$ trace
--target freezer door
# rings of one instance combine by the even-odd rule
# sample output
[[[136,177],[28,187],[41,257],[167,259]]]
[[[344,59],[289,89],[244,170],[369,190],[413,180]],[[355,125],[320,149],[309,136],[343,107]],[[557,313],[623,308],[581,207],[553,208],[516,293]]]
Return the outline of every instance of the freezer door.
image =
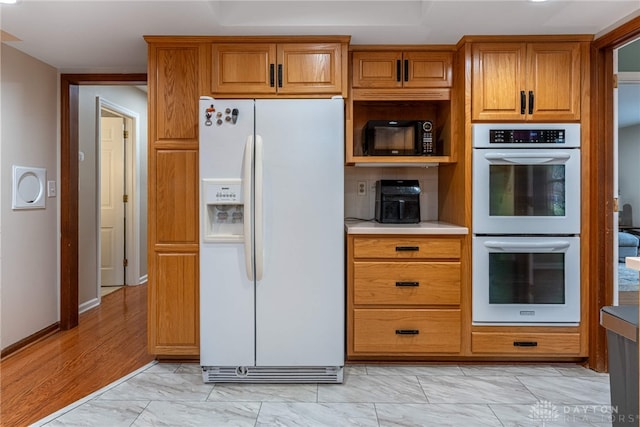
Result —
[[[200,315],[201,319],[200,330],[200,361],[202,366],[254,366],[255,359],[254,282],[248,279],[245,267],[243,244],[235,243],[201,244],[200,261]]]
[[[245,249],[247,239],[234,242],[210,242],[202,236],[200,248],[200,348],[201,366],[253,366],[255,362],[255,290],[254,281],[248,277]],[[247,141],[253,138],[254,126],[254,100],[225,100],[201,99],[200,104],[200,177],[202,183],[224,180],[236,180],[241,182],[243,195],[250,195],[252,172],[249,161],[249,171],[246,171]],[[203,204],[203,195],[201,190],[200,223],[201,235],[207,228],[203,222],[207,217],[207,208]],[[244,234],[251,233],[250,207],[244,212],[246,224]],[[233,113],[235,108],[238,113],[234,123]],[[253,238],[250,234],[249,244]]]
[[[242,178],[244,147],[248,136],[253,134],[254,128],[254,100],[220,100],[204,97],[200,101],[199,134],[200,139],[199,144],[200,174],[201,178],[217,179]],[[237,113],[234,118],[234,111]]]
[[[344,149],[344,103],[342,99],[320,100],[256,100],[256,139],[262,139],[262,148],[256,147],[256,174],[256,188],[262,188],[261,194],[256,193],[256,211],[262,211],[256,218],[256,247],[263,249],[256,254],[256,266],[261,265],[262,278],[256,282],[256,365],[261,366],[339,366],[344,364],[344,245],[343,229]]]

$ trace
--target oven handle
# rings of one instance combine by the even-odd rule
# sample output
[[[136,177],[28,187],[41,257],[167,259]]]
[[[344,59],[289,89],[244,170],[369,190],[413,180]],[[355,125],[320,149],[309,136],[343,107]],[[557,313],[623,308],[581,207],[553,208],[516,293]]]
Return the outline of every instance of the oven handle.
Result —
[[[487,153],[484,155],[485,159],[492,161],[503,161],[508,163],[525,164],[534,164],[547,163],[555,161],[566,161],[570,159],[571,155],[570,153],[562,152],[541,152],[503,153],[497,152],[499,153]]]
[[[547,252],[558,251],[565,251],[570,246],[570,242],[564,241],[555,241],[536,242],[517,242],[495,241],[488,241],[484,242],[484,246],[490,249],[499,250],[507,252],[529,252],[533,250],[537,251],[542,250],[546,250]]]

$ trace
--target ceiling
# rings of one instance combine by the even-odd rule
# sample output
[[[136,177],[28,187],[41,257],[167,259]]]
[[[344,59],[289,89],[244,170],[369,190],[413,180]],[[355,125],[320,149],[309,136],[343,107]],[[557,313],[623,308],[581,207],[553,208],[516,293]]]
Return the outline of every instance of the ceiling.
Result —
[[[395,0],[295,0],[282,1],[260,0],[179,1],[171,0],[150,1],[100,0],[67,1],[45,0],[19,0],[16,5],[0,5],[0,24],[3,42],[58,69],[61,73],[131,73],[146,72],[146,45],[142,35],[351,35],[351,44],[455,44],[465,35],[587,34],[600,35],[633,18],[640,15],[640,0],[549,0],[545,2],[534,2],[527,0]]]

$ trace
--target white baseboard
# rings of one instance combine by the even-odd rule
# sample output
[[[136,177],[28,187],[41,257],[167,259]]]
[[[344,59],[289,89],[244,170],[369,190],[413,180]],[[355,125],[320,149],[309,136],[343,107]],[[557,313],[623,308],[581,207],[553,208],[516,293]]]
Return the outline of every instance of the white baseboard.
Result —
[[[79,305],[78,309],[79,313],[82,313],[95,307],[99,306],[100,301],[97,297]]]

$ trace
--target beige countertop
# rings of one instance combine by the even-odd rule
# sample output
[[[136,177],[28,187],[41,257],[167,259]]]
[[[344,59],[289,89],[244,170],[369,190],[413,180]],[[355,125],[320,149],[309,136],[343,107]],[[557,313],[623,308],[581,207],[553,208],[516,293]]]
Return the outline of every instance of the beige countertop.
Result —
[[[440,221],[427,221],[416,224],[384,224],[373,221],[345,220],[345,229],[348,234],[404,234],[427,235],[431,234],[450,235],[465,235],[469,233],[468,228]]]

